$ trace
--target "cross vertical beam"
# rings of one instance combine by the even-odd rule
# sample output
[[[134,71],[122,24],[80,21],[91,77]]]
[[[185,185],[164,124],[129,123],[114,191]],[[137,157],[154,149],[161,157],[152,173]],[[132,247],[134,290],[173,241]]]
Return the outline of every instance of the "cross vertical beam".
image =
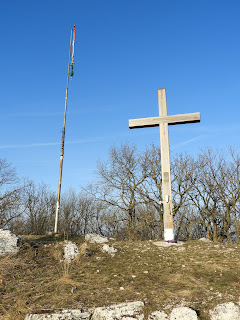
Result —
[[[172,208],[173,208],[172,202],[171,183],[170,160],[169,144],[168,123],[160,122],[160,135],[161,157],[161,162],[162,184],[162,198],[164,214],[164,240],[169,241],[174,240]],[[159,116],[167,116],[167,108],[166,93],[166,89],[158,89]]]

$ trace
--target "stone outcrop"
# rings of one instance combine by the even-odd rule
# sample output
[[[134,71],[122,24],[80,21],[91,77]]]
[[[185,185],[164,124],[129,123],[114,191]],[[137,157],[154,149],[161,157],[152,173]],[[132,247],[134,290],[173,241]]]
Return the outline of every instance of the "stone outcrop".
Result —
[[[101,249],[102,252],[106,252],[107,253],[113,257],[117,251],[118,250],[113,247],[114,246],[110,246],[106,243],[109,242],[109,239],[106,237],[101,236],[97,234],[89,234],[85,235],[85,241],[89,243],[94,243],[102,245],[103,244],[102,248]]]
[[[123,303],[114,305],[107,307],[101,307],[97,308],[92,312],[83,312],[80,310],[64,310],[60,312],[49,314],[33,314],[25,316],[25,320],[91,320],[121,320],[119,319],[128,320],[143,320],[144,318],[143,311],[144,303],[140,301],[135,301],[137,302]]]
[[[112,246],[107,245],[109,244],[104,244],[102,248],[103,253],[104,252],[107,252],[109,254],[113,257],[117,251],[117,249],[116,249]]]
[[[82,312],[81,310],[71,309],[67,310],[64,310],[56,313],[48,314],[35,314],[27,315],[25,318],[25,320],[89,320],[91,316],[91,313],[87,312]]]
[[[144,310],[144,303],[141,301],[139,301],[125,303],[117,304],[105,307],[99,307],[94,309],[90,311],[84,312],[82,310],[78,310],[70,309],[57,312],[50,314],[33,314],[25,316],[25,320],[144,320],[143,308]],[[148,316],[148,320],[199,320],[196,311],[188,307],[177,307],[172,309],[171,313],[168,315],[162,311],[157,311],[153,312]],[[209,312],[211,320],[240,320],[240,307],[232,302],[231,302],[218,305],[212,310]]]
[[[198,317],[196,312],[190,308],[186,307],[178,307],[173,309],[170,315],[170,320],[198,320]]]
[[[9,254],[15,254],[17,253],[19,248],[18,248],[17,244],[18,240],[18,237],[10,232],[11,231],[7,230],[0,229],[0,256],[3,256]]]
[[[200,238],[199,241],[208,243],[212,241],[208,239],[203,237],[204,238]]]
[[[175,242],[159,241],[153,241],[152,243],[158,247],[163,247],[178,246],[182,246],[183,244],[183,242]]]
[[[240,307],[232,302],[227,302],[229,303],[225,303],[217,305],[214,309],[210,311],[210,319],[213,320],[240,320]]]
[[[79,251],[77,245],[74,243],[70,241],[66,241],[64,247],[64,258],[67,262],[71,263],[70,262],[73,260],[79,255]]]
[[[119,304],[110,306],[108,307],[103,307],[97,308],[95,309],[92,317],[91,320],[107,320],[105,319],[112,320],[143,320],[144,318],[143,311],[144,303],[140,301],[135,301],[137,302],[123,303]]]
[[[85,235],[85,240],[90,243],[96,243],[101,244],[109,242],[108,238],[101,236],[97,234],[92,234],[90,233]]]

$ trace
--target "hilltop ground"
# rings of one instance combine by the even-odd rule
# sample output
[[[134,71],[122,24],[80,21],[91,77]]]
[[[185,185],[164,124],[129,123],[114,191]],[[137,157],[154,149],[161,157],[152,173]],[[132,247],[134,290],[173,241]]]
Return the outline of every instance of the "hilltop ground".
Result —
[[[167,313],[175,306],[188,306],[194,309],[203,320],[208,319],[208,310],[214,308],[217,304],[230,301],[239,302],[240,296],[240,247],[234,244],[204,242],[197,240],[187,242],[180,246],[158,247],[151,241],[138,241],[134,242],[122,241],[112,241],[111,245],[118,250],[114,257],[102,252],[100,244],[84,244],[84,238],[70,239],[78,244],[81,253],[69,266],[63,259],[63,238],[55,239],[51,237],[31,237],[31,241],[42,243],[38,245],[29,245],[30,237],[25,236],[26,242],[22,244],[17,255],[0,258],[0,313],[3,319],[24,319],[26,313],[46,312],[54,309],[71,308],[85,308],[108,305],[116,303],[141,300],[145,302],[145,313],[161,309]]]

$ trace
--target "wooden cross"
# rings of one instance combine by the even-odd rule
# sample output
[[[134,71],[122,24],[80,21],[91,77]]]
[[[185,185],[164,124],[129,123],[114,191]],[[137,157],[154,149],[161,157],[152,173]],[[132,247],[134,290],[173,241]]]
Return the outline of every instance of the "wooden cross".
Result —
[[[155,117],[136,119],[129,120],[129,129],[138,128],[160,126],[160,134],[161,156],[162,189],[162,199],[164,215],[164,241],[170,241],[174,240],[173,221],[173,208],[172,199],[171,184],[170,163],[169,146],[168,125],[173,125],[187,123],[191,123],[200,122],[200,112],[193,113],[174,115],[167,116],[166,89],[158,89],[159,116],[160,117]]]

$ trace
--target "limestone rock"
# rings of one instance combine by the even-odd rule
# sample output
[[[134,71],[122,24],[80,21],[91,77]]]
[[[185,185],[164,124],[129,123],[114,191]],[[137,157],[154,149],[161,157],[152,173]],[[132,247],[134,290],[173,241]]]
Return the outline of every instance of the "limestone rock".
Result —
[[[137,302],[123,303],[119,304],[110,306],[108,307],[102,307],[96,308],[91,319],[92,320],[137,320],[143,320],[144,318],[143,311],[144,303],[140,301],[135,301]]]
[[[0,229],[0,256],[3,256],[7,254],[15,254],[18,252],[19,248],[17,247],[18,237],[10,232],[11,231],[7,230]]]
[[[91,243],[97,243],[102,244],[110,241],[105,237],[101,236],[97,234],[92,234],[90,233],[85,235],[85,240]]]
[[[64,247],[64,258],[68,263],[69,261],[69,263],[79,255],[79,251],[77,245],[74,243],[70,241],[66,241]]]
[[[170,320],[198,320],[198,317],[196,312],[190,308],[186,307],[178,307],[173,309],[170,315]]]
[[[159,241],[155,241],[151,243],[153,243],[153,244],[159,247],[164,247],[177,246],[181,246],[184,244],[181,242],[173,242]]]
[[[107,252],[109,254],[113,257],[117,251],[117,249],[116,249],[112,246],[107,245],[109,244],[104,244],[102,248],[103,253],[104,252]]]
[[[212,241],[208,239],[203,237],[204,238],[200,238],[199,241],[205,242],[208,243],[206,242],[210,242]]]
[[[91,316],[91,314],[87,312],[82,312],[81,310],[73,309],[70,309],[66,310],[62,310],[61,312],[49,314],[30,314],[25,317],[25,320],[89,320]]]
[[[213,320],[240,320],[240,307],[232,302],[227,302],[229,303],[225,303],[217,305],[214,309],[209,312],[210,314],[210,319]]]
[[[157,311],[153,312],[149,315],[148,320],[168,320],[169,318],[167,314],[161,311]]]

